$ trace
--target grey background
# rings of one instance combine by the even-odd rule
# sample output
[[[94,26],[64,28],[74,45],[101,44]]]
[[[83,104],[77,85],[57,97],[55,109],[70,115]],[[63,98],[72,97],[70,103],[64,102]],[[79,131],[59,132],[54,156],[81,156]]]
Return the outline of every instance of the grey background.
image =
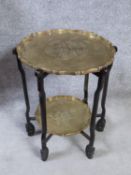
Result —
[[[80,0],[82,1],[74,0],[39,0],[35,1],[29,0],[0,0],[0,131],[1,135],[0,142],[0,173],[6,175],[10,174],[17,175],[23,174],[28,171],[28,174],[74,174],[88,174],[108,174],[130,174],[131,169],[129,164],[131,151],[130,145],[131,143],[129,134],[131,130],[130,128],[131,104],[131,0],[109,0]],[[24,126],[25,120],[23,119],[25,108],[20,76],[17,67],[15,58],[12,54],[12,50],[22,38],[32,32],[46,30],[56,28],[63,28],[80,29],[95,32],[110,40],[114,45],[118,46],[118,52],[115,57],[114,65],[111,73],[107,105],[107,119],[108,121],[105,133],[97,133],[96,150],[96,155],[93,160],[87,160],[83,153],[87,141],[78,136],[67,138],[54,137],[49,143],[50,151],[50,157],[48,162],[44,163],[39,160],[40,139],[39,135],[29,138],[25,134]],[[83,76],[59,76],[51,75],[46,80],[46,90],[47,96],[66,94],[74,95],[83,98]],[[33,113],[38,102],[36,86],[36,80],[34,76],[33,70],[26,67],[28,86],[32,103],[31,107],[31,112]],[[96,82],[96,78],[91,76],[89,101],[91,105]]]

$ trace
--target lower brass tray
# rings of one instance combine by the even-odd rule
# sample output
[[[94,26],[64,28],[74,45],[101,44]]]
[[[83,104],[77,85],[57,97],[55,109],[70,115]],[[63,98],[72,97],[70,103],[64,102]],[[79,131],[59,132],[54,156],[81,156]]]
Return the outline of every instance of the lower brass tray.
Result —
[[[72,135],[78,133],[79,133],[88,126],[90,122],[91,114],[90,110],[87,104],[86,104],[79,99],[75,97],[69,96],[55,96],[47,99],[46,105],[47,113],[47,132],[51,134],[60,135]],[[39,105],[36,111],[36,118],[41,128],[41,121],[40,108]]]

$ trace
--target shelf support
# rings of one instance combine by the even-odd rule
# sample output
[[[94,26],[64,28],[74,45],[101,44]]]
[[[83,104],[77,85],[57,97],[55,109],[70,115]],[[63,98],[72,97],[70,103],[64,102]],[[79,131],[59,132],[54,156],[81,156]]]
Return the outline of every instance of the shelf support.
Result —
[[[37,78],[37,84],[39,95],[40,110],[41,114],[42,131],[41,138],[41,147],[42,145],[41,153],[41,157],[43,161],[46,161],[48,157],[48,153],[49,151],[46,145],[46,143],[48,139],[46,137],[47,131],[47,127],[46,112],[46,96],[44,88],[44,79],[47,75],[47,74],[39,70],[38,69],[35,73],[35,74]]]
[[[24,97],[26,106],[26,110],[25,114],[26,118],[26,125],[25,125],[28,136],[33,136],[35,133],[35,129],[34,125],[30,122],[31,120],[30,116],[29,115],[30,109],[30,105],[28,91],[27,86],[26,75],[24,69],[20,60],[19,58],[18,60],[18,56],[16,48],[14,49],[13,50],[13,54],[16,56],[18,68],[21,75],[22,82],[23,88]]]
[[[106,106],[105,108],[106,102],[106,100],[108,88],[109,77],[111,68],[112,68],[112,64],[111,66],[108,66],[108,68],[104,70],[105,78],[104,77],[103,89],[101,103],[102,112],[99,114],[97,114],[97,117],[101,117],[100,118],[97,123],[96,126],[96,130],[102,132],[104,130],[106,122],[105,118],[106,110]]]
[[[88,88],[89,78],[89,74],[86,74],[84,80],[84,97],[83,102],[87,104],[88,104]]]
[[[103,83],[105,76],[104,72],[102,70],[99,74],[97,86],[97,88],[94,95],[94,99],[92,113],[90,127],[90,138],[89,143],[86,148],[86,154],[89,159],[93,158],[94,153],[95,149],[94,147],[95,133],[95,126],[96,118],[98,107],[99,100],[100,94],[101,91],[103,87]]]

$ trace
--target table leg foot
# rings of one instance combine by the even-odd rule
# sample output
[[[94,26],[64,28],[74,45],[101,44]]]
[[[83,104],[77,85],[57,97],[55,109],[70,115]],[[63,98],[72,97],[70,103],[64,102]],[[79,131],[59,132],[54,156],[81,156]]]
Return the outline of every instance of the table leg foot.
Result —
[[[100,118],[102,119],[99,119],[96,125],[96,130],[100,132],[104,131],[105,125],[106,125],[106,121],[105,118]]]
[[[86,156],[90,159],[92,159],[94,155],[95,151],[95,148],[93,146],[89,145],[87,145],[85,150],[86,154]]]
[[[49,149],[46,147],[45,147],[40,151],[41,155],[41,159],[44,161],[46,161],[48,157],[49,153]]]
[[[29,135],[27,136],[33,136],[35,133],[35,128],[33,124],[31,123],[27,123],[25,126],[27,134]]]

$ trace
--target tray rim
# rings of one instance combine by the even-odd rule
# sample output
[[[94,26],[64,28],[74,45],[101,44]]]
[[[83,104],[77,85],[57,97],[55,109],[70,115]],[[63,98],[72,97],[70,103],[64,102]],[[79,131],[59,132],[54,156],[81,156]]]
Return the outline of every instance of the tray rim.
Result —
[[[103,69],[109,66],[113,63],[115,54],[116,52],[115,48],[114,48],[112,43],[107,39],[99,35],[94,32],[87,31],[83,30],[73,29],[48,29],[50,30],[46,30],[39,32],[35,32],[30,34],[22,39],[18,45],[17,43],[16,49],[18,57],[19,60],[26,65],[34,69],[39,70],[40,70],[49,74],[64,75],[85,75],[91,73],[99,72]],[[31,38],[36,36],[39,35],[43,35],[47,33],[51,33],[52,32],[61,33],[65,32],[74,33],[81,33],[85,35],[92,35],[97,37],[98,38],[99,38],[108,44],[112,49],[113,55],[111,59],[104,64],[101,65],[97,67],[88,68],[87,70],[71,71],[56,70],[52,69],[52,70],[45,67],[41,67],[34,65],[28,61],[27,60],[25,57],[21,56],[20,52],[22,47],[24,43],[25,42]]]

